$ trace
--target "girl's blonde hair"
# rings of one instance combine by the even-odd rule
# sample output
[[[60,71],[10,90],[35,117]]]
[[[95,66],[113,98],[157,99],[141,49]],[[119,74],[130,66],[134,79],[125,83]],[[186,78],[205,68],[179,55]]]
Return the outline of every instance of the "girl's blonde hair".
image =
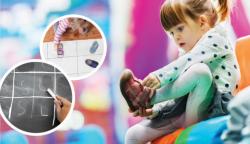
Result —
[[[88,21],[81,18],[70,18],[72,17],[68,18],[68,20],[71,26],[71,28],[73,32],[77,32],[78,29],[83,29],[84,32],[88,32],[89,31],[91,26],[90,22],[88,22]]]
[[[208,17],[211,23],[210,23],[212,28],[213,27],[217,21],[221,22],[225,20],[229,17],[231,6],[230,0],[216,0],[218,1],[217,8],[214,8],[216,7],[212,5],[212,0],[166,0],[164,4],[162,6],[160,12],[160,16],[161,22],[165,30],[167,31],[174,26],[175,26],[181,23],[186,23],[187,25],[187,18],[194,20],[194,21],[198,19],[200,15],[204,14]]]
[[[70,18],[72,17],[68,18],[68,20],[70,24],[73,31],[75,31],[79,28],[81,27],[83,19],[77,18]]]

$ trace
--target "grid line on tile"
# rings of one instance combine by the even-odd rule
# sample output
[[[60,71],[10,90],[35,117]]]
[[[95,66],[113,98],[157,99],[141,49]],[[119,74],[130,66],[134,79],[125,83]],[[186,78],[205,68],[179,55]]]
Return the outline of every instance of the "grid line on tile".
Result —
[[[79,71],[78,68],[79,70],[78,65],[78,41],[76,41],[76,49],[77,61],[77,76],[79,73]]]
[[[65,56],[62,58],[46,58],[49,60],[53,59],[57,59],[70,58],[75,58],[77,56]],[[94,54],[96,55],[92,55],[95,56],[102,56],[102,54]],[[80,55],[77,57],[84,56],[91,56],[89,55]]]

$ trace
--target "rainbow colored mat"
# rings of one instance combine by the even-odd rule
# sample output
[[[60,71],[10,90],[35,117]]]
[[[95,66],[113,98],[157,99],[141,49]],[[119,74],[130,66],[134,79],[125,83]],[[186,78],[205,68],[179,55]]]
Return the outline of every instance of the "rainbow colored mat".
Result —
[[[220,139],[221,134],[226,128],[226,122],[228,118],[228,116],[221,116],[223,117],[219,117],[207,120],[194,125],[189,127],[185,129],[180,129],[169,135],[164,136],[154,141],[153,144],[223,144],[223,143]]]

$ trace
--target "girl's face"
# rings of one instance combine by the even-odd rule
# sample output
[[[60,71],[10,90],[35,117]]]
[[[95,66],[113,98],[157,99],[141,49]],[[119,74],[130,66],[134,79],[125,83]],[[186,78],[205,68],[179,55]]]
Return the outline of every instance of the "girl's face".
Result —
[[[82,35],[88,32],[90,24],[90,23],[85,20],[81,19],[73,18],[75,19],[72,19],[69,23],[69,27],[74,31],[72,32],[77,32]]]
[[[204,33],[205,35],[206,30],[203,29],[200,23],[196,23],[191,21],[192,22],[188,22],[188,25],[184,23],[179,24],[173,27],[168,31],[169,35],[173,38],[176,44],[187,52],[191,50],[197,42],[202,36]]]

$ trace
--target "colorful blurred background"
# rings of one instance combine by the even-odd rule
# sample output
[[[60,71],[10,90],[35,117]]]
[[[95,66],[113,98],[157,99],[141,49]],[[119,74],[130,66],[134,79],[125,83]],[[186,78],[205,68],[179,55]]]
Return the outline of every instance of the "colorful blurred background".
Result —
[[[165,65],[175,58],[178,53],[176,47],[171,40],[167,37],[162,28],[160,23],[159,14],[160,7],[164,0],[125,0],[121,1],[113,0],[0,0],[0,77],[3,77],[4,73],[13,65],[22,60],[33,59],[40,59],[39,45],[43,32],[48,24],[55,19],[66,14],[77,14],[87,16],[96,22],[102,29],[107,39],[108,45],[107,54],[105,62],[99,71],[88,78],[83,80],[73,81],[76,95],[76,103],[70,120],[59,130],[49,135],[36,137],[26,136],[16,132],[9,127],[0,116],[0,144],[9,144],[13,143],[24,144],[30,143],[41,144],[46,143],[51,144],[55,143],[78,144],[82,143],[91,144],[117,144],[124,143],[124,136],[127,128],[141,120],[128,113],[128,108],[119,91],[119,80],[120,74],[125,67],[132,69],[138,78],[143,78],[149,73]],[[228,24],[228,28],[232,42],[238,38],[250,34],[250,2],[247,0],[236,0],[235,6],[231,16],[231,24]]]

